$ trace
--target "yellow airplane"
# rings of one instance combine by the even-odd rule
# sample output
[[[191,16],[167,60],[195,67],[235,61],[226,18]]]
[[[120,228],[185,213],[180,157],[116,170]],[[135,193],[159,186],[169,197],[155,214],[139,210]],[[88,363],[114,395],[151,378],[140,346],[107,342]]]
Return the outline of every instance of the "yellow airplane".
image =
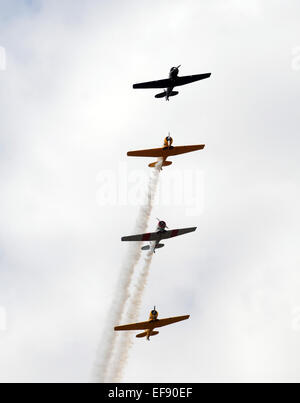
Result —
[[[154,329],[166,326],[182,321],[189,319],[190,315],[175,317],[163,319],[158,319],[158,313],[155,306],[154,309],[150,312],[150,316],[148,321],[139,323],[131,324],[123,326],[118,326],[113,329],[116,331],[123,331],[142,330],[146,331],[135,336],[138,338],[142,338],[147,337],[147,340],[150,340],[150,337],[160,334],[158,331],[154,331]]]
[[[136,151],[131,151],[127,153],[128,156],[143,157],[157,157],[159,161],[149,164],[151,168],[155,167],[158,162],[163,161],[162,166],[168,166],[172,164],[172,162],[167,160],[168,157],[187,153],[199,150],[203,150],[205,147],[205,145],[175,146],[177,147],[172,146],[173,142],[173,138],[169,135],[164,140],[164,147],[162,148],[144,150]]]

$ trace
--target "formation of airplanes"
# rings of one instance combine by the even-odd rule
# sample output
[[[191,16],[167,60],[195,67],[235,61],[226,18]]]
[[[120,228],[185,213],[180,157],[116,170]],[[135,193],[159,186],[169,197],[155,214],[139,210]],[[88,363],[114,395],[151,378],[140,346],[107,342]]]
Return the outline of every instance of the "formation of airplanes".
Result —
[[[172,164],[167,158],[204,149],[206,145],[195,145],[173,146],[173,140],[170,134],[164,140],[164,144],[162,148],[158,148],[134,151],[128,151],[127,156],[134,157],[157,158],[158,160],[149,164],[150,169],[156,167],[159,162],[161,162],[161,169]],[[160,241],[195,232],[197,227],[170,230],[167,226],[166,222],[158,219],[158,224],[155,232],[126,236],[121,238],[121,242],[149,242],[149,244],[141,247],[142,251],[152,251],[154,254],[157,249],[162,249],[165,245]],[[164,92],[157,94],[155,98],[165,98],[168,102],[170,97],[178,95],[178,92],[173,90],[176,86],[181,86],[209,78],[212,73],[178,77],[180,66],[171,68],[168,79],[147,82],[133,85],[133,89],[164,88]],[[144,331],[136,335],[137,338],[146,338],[150,341],[150,337],[157,335],[160,332],[153,330],[189,319],[191,315],[180,316],[162,319],[158,319],[158,314],[156,307],[150,312],[149,321],[130,324],[115,327],[114,331]]]

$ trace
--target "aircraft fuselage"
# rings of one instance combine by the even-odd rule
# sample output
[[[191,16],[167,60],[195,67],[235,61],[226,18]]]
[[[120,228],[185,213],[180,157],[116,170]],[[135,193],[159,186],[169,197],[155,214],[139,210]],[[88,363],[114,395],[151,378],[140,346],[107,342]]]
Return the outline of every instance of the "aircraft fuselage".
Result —
[[[148,341],[150,341],[150,337],[157,334],[157,332],[153,332],[153,331],[155,327],[155,322],[159,321],[158,320],[158,313],[155,307],[153,308],[155,309],[150,312],[149,320],[149,323],[151,323],[153,324],[153,328],[151,325],[151,328],[147,330],[147,336],[146,336]]]
[[[178,76],[179,72],[179,67],[172,67],[169,73],[169,79],[174,82],[174,85],[168,87],[165,92],[166,94],[166,100],[169,100],[169,98],[171,95],[175,86],[176,86],[176,80]]]
[[[165,92],[166,100],[169,101],[169,99],[173,91],[174,87],[173,85],[172,87],[168,87]]]
[[[162,234],[167,231],[166,230],[167,225],[166,222],[162,221],[159,221],[158,226],[156,231],[158,234]],[[155,252],[156,249],[158,249],[161,239],[160,237],[159,239],[153,242],[153,251]]]

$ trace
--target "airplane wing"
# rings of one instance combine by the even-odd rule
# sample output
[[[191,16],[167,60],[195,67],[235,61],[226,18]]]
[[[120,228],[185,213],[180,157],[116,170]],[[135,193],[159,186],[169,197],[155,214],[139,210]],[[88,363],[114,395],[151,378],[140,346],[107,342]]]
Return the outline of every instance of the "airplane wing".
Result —
[[[131,241],[141,242],[148,241],[154,241],[159,239],[160,238],[160,234],[156,232],[152,233],[149,233],[137,235],[122,237],[121,240],[126,242]]]
[[[204,149],[206,145],[192,145],[190,146],[181,146],[169,148],[161,148],[144,150],[136,151],[132,151],[127,153],[128,156],[143,157],[165,157],[178,155],[195,151]]]
[[[150,323],[152,322],[146,321],[148,322],[144,322],[132,324],[122,326],[118,326],[113,329],[116,331],[121,331],[138,330],[144,330],[149,329],[151,328]]]
[[[133,85],[134,90],[135,89],[142,89],[161,88],[168,88],[171,84],[171,80],[169,79],[162,79],[164,80],[160,80],[148,82],[136,84]]]
[[[204,74],[187,76],[177,77],[176,82],[176,86],[180,86],[188,84],[194,82],[206,79],[210,77],[211,75],[211,73],[207,73],[209,74]]]
[[[123,331],[140,330],[144,330],[162,327],[176,323],[190,318],[190,315],[185,315],[187,316],[182,316],[164,319],[159,319],[153,322],[147,321],[148,322],[143,322],[132,324],[122,326],[118,326],[113,329],[116,331]]]
[[[203,150],[205,147],[205,145],[191,145],[189,146],[178,146],[174,147],[171,149],[167,149],[165,150],[168,156],[173,156],[183,154],[200,150]]]
[[[190,315],[185,315],[187,316],[172,317],[174,318],[159,319],[156,321],[155,322],[155,328],[163,327],[166,326],[182,321],[186,320],[190,318]]]
[[[146,89],[165,88],[177,86],[181,86],[187,84],[197,81],[206,79],[210,77],[212,73],[210,73],[206,74],[194,75],[189,76],[177,77],[175,83],[174,81],[170,79],[166,79],[135,84],[133,86],[134,89]]]
[[[191,227],[193,228],[178,229],[161,232],[148,233],[144,234],[129,236],[123,237],[122,236],[121,241],[126,242],[130,241],[139,242],[153,241],[172,238],[175,237],[189,233],[196,231],[197,227]]]
[[[167,239],[179,236],[196,231],[197,227],[191,227],[193,228],[179,229],[172,230],[166,231],[165,232],[158,234],[160,235],[160,239]]]
[[[145,150],[133,151],[127,153],[127,156],[144,157],[162,157],[163,155],[163,148],[159,148],[155,149],[149,149]]]

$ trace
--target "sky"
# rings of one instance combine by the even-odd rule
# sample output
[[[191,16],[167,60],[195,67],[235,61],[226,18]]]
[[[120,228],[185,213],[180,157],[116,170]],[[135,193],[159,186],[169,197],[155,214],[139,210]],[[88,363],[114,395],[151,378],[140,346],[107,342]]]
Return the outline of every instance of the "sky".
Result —
[[[146,160],[126,158],[126,151],[160,146],[167,133],[171,132],[175,145],[206,144],[205,151],[174,158],[173,165],[162,172],[159,192],[149,229],[155,229],[157,217],[165,220],[170,228],[197,226],[197,233],[170,241],[154,258],[140,316],[145,321],[154,304],[162,317],[191,314],[189,321],[164,329],[149,343],[136,339],[130,355],[123,382],[298,382],[300,377],[299,169],[300,5],[297,0],[225,0],[95,1],[63,0],[0,1],[0,311],[0,382],[90,382],[98,348],[127,246],[120,242],[121,236],[131,234],[144,185],[149,174]],[[212,73],[211,79],[178,89],[180,94],[168,103],[154,98],[155,90],[133,91],[132,83],[165,78],[170,68],[181,64],[181,75]]]

